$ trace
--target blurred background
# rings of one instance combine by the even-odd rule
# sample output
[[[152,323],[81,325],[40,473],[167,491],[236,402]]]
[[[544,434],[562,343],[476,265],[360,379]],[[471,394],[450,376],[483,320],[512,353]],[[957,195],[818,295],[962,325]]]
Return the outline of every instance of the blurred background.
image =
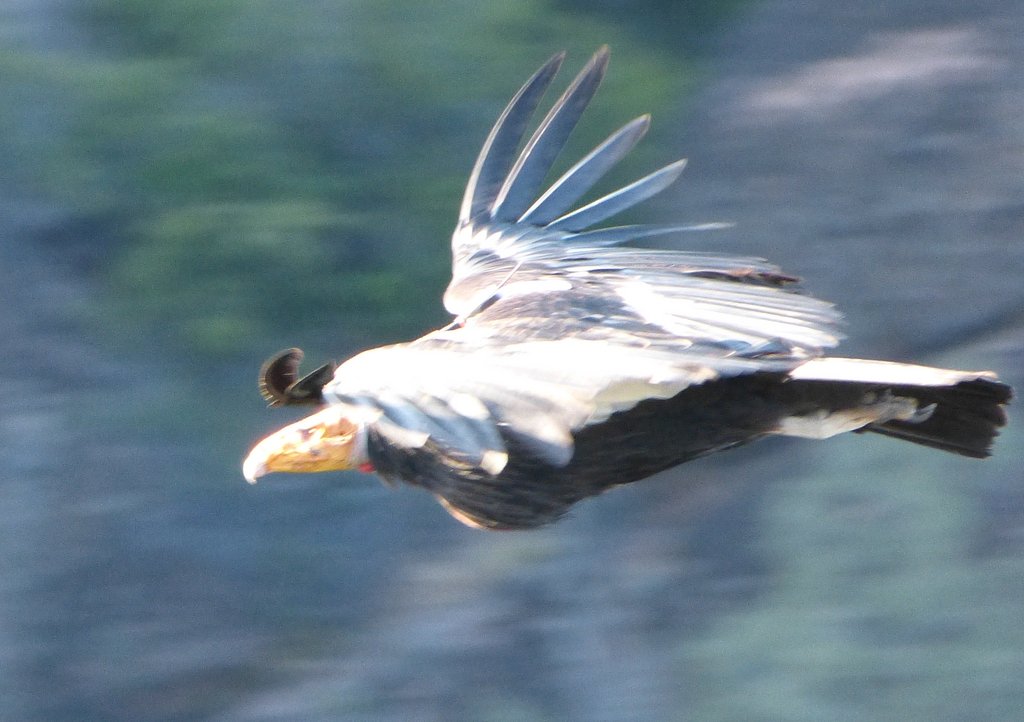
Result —
[[[271,478],[250,488],[238,464],[253,441],[296,415],[265,409],[254,384],[260,361],[281,347],[302,346],[313,363],[414,336],[446,322],[439,298],[448,278],[448,243],[465,177],[492,122],[520,83],[554,51],[570,50],[563,82],[604,42],[614,50],[609,77],[572,143],[573,156],[640,112],[654,112],[653,131],[605,190],[679,156],[692,160],[680,183],[635,214],[648,220],[733,221],[732,229],[665,241],[677,247],[768,256],[846,311],[850,338],[842,353],[996,370],[1021,389],[1024,378],[1024,5],[1008,0],[893,0],[875,5],[766,0],[619,1],[191,0],[4,0],[0,12],[0,717],[8,720],[1009,720],[1024,710],[1024,433],[1012,422],[988,462],[965,460],[889,440],[853,436],[822,443],[772,441],[696,463],[582,504],[560,525],[532,533],[487,534],[461,527],[425,494],[358,474]]]

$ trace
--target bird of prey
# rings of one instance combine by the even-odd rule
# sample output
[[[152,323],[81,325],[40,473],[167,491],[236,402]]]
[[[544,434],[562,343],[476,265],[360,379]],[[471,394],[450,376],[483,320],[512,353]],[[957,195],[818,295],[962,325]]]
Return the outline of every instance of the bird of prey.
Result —
[[[469,178],[452,241],[453,272],[443,300],[452,323],[413,341],[368,350],[335,367],[329,363],[300,379],[298,348],[279,353],[263,366],[260,389],[271,405],[311,404],[317,411],[259,441],[242,465],[250,483],[267,473],[358,469],[428,490],[458,521],[485,529],[528,529],[556,521],[577,501],[699,457],[773,434],[820,439],[846,432],[873,432],[970,457],[987,457],[1013,391],[993,374],[823,355],[840,341],[834,306],[799,292],[794,278],[762,259],[622,246],[627,242],[702,226],[598,224],[670,186],[684,168],[681,159],[585,205],[579,199],[643,137],[650,120],[644,115],[624,125],[545,188],[546,177],[605,73],[609,50],[601,47],[526,139],[529,122],[565,55],[551,57],[516,93],[486,138]]]

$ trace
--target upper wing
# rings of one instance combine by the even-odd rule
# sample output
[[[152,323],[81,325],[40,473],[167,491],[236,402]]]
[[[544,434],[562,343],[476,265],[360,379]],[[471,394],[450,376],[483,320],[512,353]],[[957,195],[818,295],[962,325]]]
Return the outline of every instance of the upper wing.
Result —
[[[686,163],[682,159],[573,211],[574,204],[641,140],[649,125],[649,116],[639,117],[619,129],[542,192],[544,180],[603,78],[608,62],[608,48],[602,46],[564,92],[517,154],[530,119],[564,58],[563,52],[553,57],[530,78],[509,103],[488,135],[470,175],[453,238],[453,277],[444,298],[446,308],[456,316],[467,316],[491,294],[522,261],[546,262],[561,259],[582,246],[606,246],[657,234],[713,227],[721,224],[621,227],[585,230],[661,191],[678,177]]]
[[[573,456],[573,433],[647,399],[669,399],[688,386],[724,376],[771,370],[786,371],[795,365],[791,359],[727,357],[700,349],[681,355],[669,343],[644,346],[639,341],[607,334],[603,340],[578,338],[528,340],[513,344],[481,345],[471,340],[472,349],[463,347],[462,329],[448,335],[432,335],[411,344],[373,349],[346,361],[323,391],[325,399],[352,407],[351,418],[373,426],[391,445],[417,450],[430,442],[450,457],[497,475],[507,462],[505,437],[513,437],[538,459],[555,466],[565,466]]]
[[[544,180],[601,81],[608,63],[608,47],[601,47],[569,86],[524,144],[527,124],[563,59],[563,53],[552,57],[515,95],[492,128],[471,172],[453,239],[453,276],[444,297],[445,307],[457,317],[457,325],[473,318],[477,325],[497,319],[496,313],[480,314],[502,300],[541,293],[550,304],[557,295],[580,307],[604,297],[626,305],[621,318],[653,324],[681,342],[711,341],[735,350],[766,347],[805,358],[839,342],[834,326],[838,317],[829,304],[799,295],[786,286],[796,280],[761,259],[617,247],[624,242],[650,236],[717,225],[682,226],[642,225],[595,228],[590,227],[662,190],[677,178],[684,165],[680,160],[573,211],[575,203],[638,142],[648,126],[648,117],[638,118],[617,131],[542,192]],[[549,317],[543,313],[530,317],[500,316],[506,334],[515,320],[517,338],[545,335]]]
[[[449,457],[498,474],[507,459],[504,437],[514,438],[540,460],[562,467],[572,459],[574,433],[649,399],[667,399],[696,384],[740,374],[789,371],[838,341],[833,326],[838,317],[829,304],[790,292],[748,274],[732,275],[736,268],[699,256],[623,250],[629,263],[621,267],[582,264],[569,273],[507,283],[490,303],[457,325],[431,333],[411,343],[369,350],[344,363],[323,391],[324,399],[348,405],[392,444],[413,450],[430,443]]]
[[[453,279],[445,295],[445,306],[459,318],[452,325],[409,344],[370,350],[344,363],[322,393],[326,400],[347,405],[389,443],[408,449],[435,448],[450,459],[498,473],[507,461],[505,438],[513,438],[540,459],[555,465],[567,465],[573,454],[573,433],[648,399],[670,398],[692,384],[755,371],[787,371],[838,342],[837,315],[830,304],[794,292],[789,285],[794,279],[763,260],[617,246],[621,242],[687,227],[643,226],[585,229],[665,188],[683,170],[681,160],[578,209],[571,208],[642,136],[649,122],[645,116],[624,126],[541,193],[543,180],[604,74],[609,51],[602,47],[561,97],[517,155],[528,121],[561,62],[561,54],[551,59],[517,93],[490,133],[472,171],[453,239]]]

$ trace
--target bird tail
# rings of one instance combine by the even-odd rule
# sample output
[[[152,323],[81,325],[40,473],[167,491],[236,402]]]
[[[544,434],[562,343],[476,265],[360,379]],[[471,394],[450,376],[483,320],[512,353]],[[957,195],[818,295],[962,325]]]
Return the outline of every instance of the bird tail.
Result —
[[[1012,395],[1010,387],[993,380],[980,378],[961,382],[951,387],[900,386],[892,388],[892,394],[910,396],[916,399],[921,408],[934,407],[928,418],[920,422],[893,420],[881,424],[868,426],[864,430],[974,458],[989,457],[993,439],[1006,421],[1004,405]]]
[[[917,409],[911,414],[901,414],[895,418],[883,416],[856,431],[877,433],[973,458],[984,458],[990,455],[993,440],[1007,420],[1005,409],[1013,394],[1011,387],[998,381],[994,373],[961,371],[892,362],[836,358],[823,358],[810,361],[792,372],[790,378],[810,381],[839,382],[861,386],[868,392],[882,392],[896,399],[913,399]]]

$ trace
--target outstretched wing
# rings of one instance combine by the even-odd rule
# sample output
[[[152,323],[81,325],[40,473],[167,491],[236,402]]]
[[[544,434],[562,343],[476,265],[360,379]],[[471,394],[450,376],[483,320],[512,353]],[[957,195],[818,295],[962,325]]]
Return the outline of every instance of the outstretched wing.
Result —
[[[687,387],[718,378],[762,371],[786,372],[838,342],[837,315],[830,304],[793,292],[791,278],[764,260],[673,251],[617,247],[625,241],[704,226],[625,226],[591,229],[596,224],[666,188],[682,171],[683,161],[676,162],[574,210],[574,206],[639,140],[649,124],[646,115],[626,124],[543,191],[543,181],[605,73],[609,50],[600,48],[523,145],[528,122],[563,59],[560,53],[547,62],[516,94],[491,131],[471,173],[453,240],[453,277],[443,300],[457,321],[410,344],[374,349],[347,361],[323,391],[325,400],[351,405],[388,442],[411,450],[429,445],[456,460],[497,474],[505,463],[506,439],[513,438],[541,460],[562,467],[573,457],[573,433],[648,399],[668,399]]]
[[[543,191],[544,181],[602,80],[608,64],[608,48],[602,46],[565,91],[523,146],[523,141],[529,121],[562,62],[565,53],[556,54],[529,79],[509,103],[488,135],[470,175],[453,238],[453,278],[444,296],[445,307],[459,318],[470,314],[506,281],[514,268],[518,279],[543,273],[551,266],[565,267],[575,250],[608,246],[655,235],[715,227],[723,224],[626,226],[586,230],[657,193],[672,183],[682,171],[686,161],[680,159],[630,184],[573,210],[577,202],[636,145],[648,129],[650,118],[644,115],[624,125]]]
[[[545,178],[594,94],[607,68],[608,48],[602,46],[564,92],[524,144],[528,123],[564,57],[556,54],[530,78],[509,103],[490,132],[471,172],[453,239],[453,276],[444,298],[446,308],[462,322],[502,300],[535,293],[568,294],[578,302],[604,295],[628,303],[626,315],[657,323],[681,339],[708,338],[723,342],[762,346],[769,342],[805,357],[838,342],[834,326],[838,316],[826,303],[796,295],[787,285],[796,280],[761,259],[647,249],[617,248],[623,243],[657,235],[715,227],[723,224],[592,226],[652,196],[674,182],[685,165],[680,160],[580,207],[574,205],[642,138],[650,119],[645,115],[623,126],[544,190]],[[530,320],[541,335],[547,326],[544,316]],[[521,318],[516,333],[529,332],[527,322]]]

